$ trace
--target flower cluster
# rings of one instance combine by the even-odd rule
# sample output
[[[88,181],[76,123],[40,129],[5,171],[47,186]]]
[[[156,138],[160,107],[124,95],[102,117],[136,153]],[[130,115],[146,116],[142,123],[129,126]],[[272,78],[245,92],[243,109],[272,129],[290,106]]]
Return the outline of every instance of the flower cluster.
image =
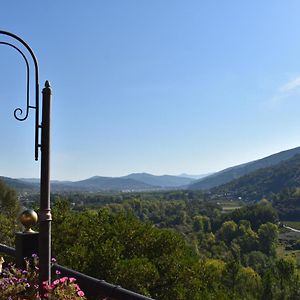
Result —
[[[37,257],[33,256],[30,260],[28,259],[25,260],[26,266],[25,270],[17,268],[12,264],[10,264],[4,269],[0,275],[0,300],[14,300],[33,299],[37,300],[41,299],[39,295],[38,276]]]
[[[77,300],[82,300],[86,299],[83,292],[76,283],[76,279],[65,277],[56,279],[49,285],[46,281],[44,284],[44,289],[46,292],[42,298],[39,292],[38,277],[39,268],[38,270],[38,258],[35,254],[29,259],[25,259],[26,266],[24,270],[16,267],[12,264],[10,264],[4,269],[0,275],[0,300],[39,300],[44,299],[55,300],[64,299]],[[60,272],[56,271],[56,275],[59,276]]]
[[[48,282],[44,282],[44,288],[47,292],[44,294],[45,298],[50,300],[67,299],[74,300],[81,299],[79,300],[85,299],[84,297],[84,293],[79,287],[77,283],[76,285],[76,279],[71,277],[72,278],[66,277],[62,277],[62,278],[54,280],[51,284],[48,284]]]

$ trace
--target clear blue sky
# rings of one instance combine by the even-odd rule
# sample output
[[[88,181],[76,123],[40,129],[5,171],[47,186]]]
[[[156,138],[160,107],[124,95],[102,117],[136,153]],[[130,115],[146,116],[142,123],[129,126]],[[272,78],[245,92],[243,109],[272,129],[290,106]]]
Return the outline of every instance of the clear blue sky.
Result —
[[[300,1],[257,1],[229,1],[123,0],[101,1],[97,0],[81,1],[20,1],[13,0],[1,2],[0,17],[0,28],[15,33],[27,41],[35,51],[40,63],[41,84],[48,78],[53,85],[52,168],[52,179],[83,179],[94,175],[113,176],[125,175],[132,172],[147,172],[155,174],[178,174],[183,172],[197,174],[215,171],[300,145]],[[11,49],[0,46],[0,157],[0,175],[15,177],[39,177],[39,163],[34,162],[33,143],[33,114],[24,124],[13,119],[13,109],[25,105],[25,67],[21,57]]]

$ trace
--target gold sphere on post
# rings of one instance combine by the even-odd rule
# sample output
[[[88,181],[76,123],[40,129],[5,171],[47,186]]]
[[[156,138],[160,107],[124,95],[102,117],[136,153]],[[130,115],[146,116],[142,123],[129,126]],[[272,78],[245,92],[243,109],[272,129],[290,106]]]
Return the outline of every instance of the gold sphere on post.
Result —
[[[38,218],[38,217],[37,213],[33,210],[32,209],[28,209],[21,213],[20,217],[19,218],[20,221],[25,228],[24,233],[31,233],[35,232],[30,228],[33,226],[37,224]]]

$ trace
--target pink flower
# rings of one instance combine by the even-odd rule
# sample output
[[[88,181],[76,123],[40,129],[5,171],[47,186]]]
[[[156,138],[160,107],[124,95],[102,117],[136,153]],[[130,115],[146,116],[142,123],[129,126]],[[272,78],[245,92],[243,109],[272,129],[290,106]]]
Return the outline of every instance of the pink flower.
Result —
[[[77,292],[78,296],[83,297],[85,295],[83,291],[81,291],[81,290]]]
[[[60,282],[63,283],[67,281],[68,279],[68,277],[64,277],[60,279]]]
[[[76,281],[76,279],[72,277],[70,278],[69,279],[70,283],[72,283]]]
[[[76,291],[80,291],[80,286],[79,288],[78,284],[75,284],[73,285],[76,290]]]
[[[61,280],[57,279],[53,282],[53,285],[58,285],[60,281]]]

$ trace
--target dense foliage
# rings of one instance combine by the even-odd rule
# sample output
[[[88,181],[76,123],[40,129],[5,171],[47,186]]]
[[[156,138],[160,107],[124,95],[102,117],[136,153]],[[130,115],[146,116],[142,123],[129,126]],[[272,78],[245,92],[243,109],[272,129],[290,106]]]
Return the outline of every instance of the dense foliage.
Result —
[[[103,208],[77,212],[71,209],[68,201],[57,199],[54,206],[53,239],[54,252],[60,263],[94,276],[158,299],[293,299],[299,291],[300,282],[295,261],[289,258],[278,258],[275,251],[278,238],[277,216],[269,203],[265,201],[247,208],[236,209],[232,214],[222,214],[217,206],[198,202],[178,201],[155,202],[133,199],[117,204],[109,205]],[[156,223],[152,220],[157,213]],[[175,214],[180,218],[174,219]]]
[[[20,210],[20,204],[17,198],[16,192],[7,186],[1,181],[0,182],[0,238],[0,242],[9,245],[14,245],[15,236],[14,234],[17,229],[17,220]]]
[[[300,219],[300,188],[292,188],[290,189],[286,188],[279,193],[270,195],[270,199],[272,200],[273,206],[277,209],[279,216],[281,220],[292,220],[299,221]]]
[[[59,197],[54,201],[52,229],[53,237],[53,254],[61,264],[90,275],[155,298],[164,300],[175,299],[275,299],[298,299],[300,295],[300,276],[297,264],[293,258],[277,256],[278,237],[277,216],[269,201],[264,200],[254,205],[244,206],[225,214],[220,203],[208,201],[208,196],[198,192],[176,191],[159,193],[103,195],[88,195],[80,201],[80,195],[73,195],[69,200]],[[18,200],[11,195],[10,202],[4,197],[8,193],[3,193],[1,200],[3,207],[1,214],[7,213],[7,220],[15,219],[18,209]],[[86,209],[81,201],[87,201],[90,206]]]

